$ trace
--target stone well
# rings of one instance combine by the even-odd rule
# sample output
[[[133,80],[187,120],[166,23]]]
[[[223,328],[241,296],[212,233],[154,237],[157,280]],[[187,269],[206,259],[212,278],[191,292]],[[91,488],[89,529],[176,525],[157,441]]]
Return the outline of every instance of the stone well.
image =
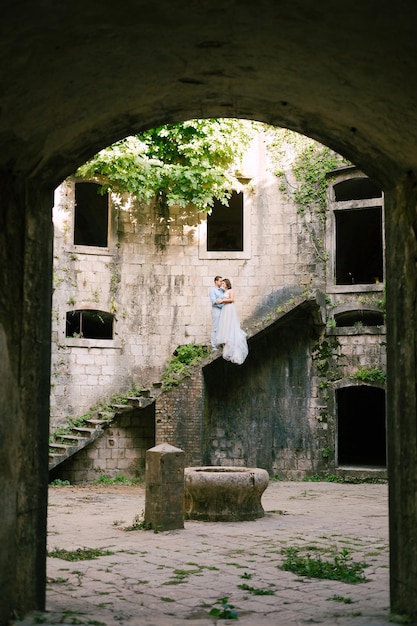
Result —
[[[185,480],[185,511],[189,519],[205,521],[240,521],[251,520],[265,516],[261,502],[261,498],[269,482],[269,475],[266,470],[258,468],[220,466],[186,467],[184,472]]]

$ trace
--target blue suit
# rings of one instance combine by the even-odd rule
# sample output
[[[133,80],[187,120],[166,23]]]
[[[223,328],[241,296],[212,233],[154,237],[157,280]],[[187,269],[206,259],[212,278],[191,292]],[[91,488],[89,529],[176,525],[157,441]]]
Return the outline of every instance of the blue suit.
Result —
[[[219,321],[221,310],[224,305],[222,304],[214,304],[215,301],[221,299],[224,293],[224,289],[213,286],[209,292],[209,296],[211,300],[212,306],[212,322],[211,345],[213,349],[217,349],[216,337]]]

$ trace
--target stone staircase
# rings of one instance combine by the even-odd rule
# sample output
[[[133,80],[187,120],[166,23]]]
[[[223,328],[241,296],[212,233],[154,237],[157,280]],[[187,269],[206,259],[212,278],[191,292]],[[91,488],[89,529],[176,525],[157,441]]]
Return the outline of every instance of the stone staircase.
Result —
[[[155,402],[156,398],[162,393],[160,383],[156,383],[151,390],[147,389],[142,390],[138,396],[128,397],[125,403],[121,404],[110,404],[107,411],[98,411],[93,417],[85,419],[81,425],[72,425],[71,423],[64,433],[57,432],[56,434],[52,434],[49,446],[49,472],[60,464],[90,444],[102,435],[115,419],[120,414],[139,408],[144,408]]]
[[[61,463],[87,446],[102,435],[106,428],[108,428],[119,414],[139,408],[144,408],[155,402],[158,396],[163,392],[161,383],[154,383],[151,389],[144,389],[136,396],[127,398],[125,404],[112,404],[106,412],[97,412],[94,418],[86,419],[81,426],[72,426],[65,434],[57,435],[49,445],[49,470],[53,470]],[[290,315],[299,308],[310,308],[318,326],[322,326],[325,322],[325,297],[319,290],[294,296],[289,300],[278,307],[275,305],[261,312],[252,320],[248,320],[245,329],[249,339],[265,331],[274,324],[284,322],[286,317]],[[195,367],[202,367],[221,357],[221,350],[217,350],[205,358]]]

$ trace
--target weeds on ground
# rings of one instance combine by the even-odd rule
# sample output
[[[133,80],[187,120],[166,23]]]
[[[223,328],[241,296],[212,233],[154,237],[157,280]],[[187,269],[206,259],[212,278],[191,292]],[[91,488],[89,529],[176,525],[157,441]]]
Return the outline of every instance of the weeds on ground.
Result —
[[[69,561],[90,560],[98,558],[102,556],[106,556],[113,555],[114,552],[100,548],[78,548],[72,551],[61,548],[55,548],[51,551],[48,551],[47,556],[49,557],[58,558]]]
[[[353,602],[354,601],[350,598],[345,597],[337,595],[334,595],[326,599],[329,601],[333,601],[342,603],[347,604],[352,604]]]
[[[413,620],[409,615],[405,614],[398,614],[390,613],[389,616],[389,622],[397,624],[411,624],[415,622]]]
[[[130,486],[140,483],[142,481],[138,478],[130,478],[123,475],[118,475],[114,477],[110,477],[106,475],[102,474],[98,478],[94,479],[93,484],[106,484],[110,485],[119,484]]]
[[[257,588],[251,586],[245,583],[241,583],[243,584],[238,585],[238,588],[251,593],[251,594],[260,596],[261,595],[275,595],[275,591],[271,589],[267,589]]]
[[[218,600],[214,603],[215,605],[220,604],[220,607],[218,608],[215,606],[210,610],[209,615],[215,617],[219,619],[238,619],[238,614],[233,605],[229,604],[228,597],[225,597]]]
[[[332,561],[323,560],[320,555],[313,557],[309,554],[304,555],[300,555],[298,548],[289,547],[284,549],[280,552],[286,557],[282,564],[279,568],[286,571],[290,571],[301,576],[305,576],[313,578],[336,580],[348,583],[352,583],[367,582],[363,572],[367,564],[353,561],[349,553],[346,549],[342,549],[339,553],[335,554]]]
[[[132,525],[124,528],[125,531],[144,530],[152,530],[157,533],[163,530],[163,526],[158,526],[154,528],[153,527],[151,522],[145,522],[144,517],[143,511],[141,515],[135,515]]]

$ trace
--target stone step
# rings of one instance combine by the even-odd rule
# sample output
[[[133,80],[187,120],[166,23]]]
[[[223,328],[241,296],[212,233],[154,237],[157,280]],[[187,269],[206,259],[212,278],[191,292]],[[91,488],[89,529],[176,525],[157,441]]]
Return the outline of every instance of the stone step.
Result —
[[[127,399],[128,404],[120,404],[116,403],[110,406],[111,411],[99,411],[96,416],[85,420],[84,425],[71,427],[72,432],[61,435],[57,435],[56,440],[49,447],[49,469],[52,469],[85,447],[98,438],[114,419],[116,415],[131,411],[137,408],[145,408],[155,402],[155,399],[163,392],[162,383],[158,382],[152,384],[152,389],[142,389],[139,396],[134,396]]]
[[[155,401],[155,397],[135,397],[133,398],[128,398],[129,404],[128,406],[132,407],[145,408],[145,407],[150,405],[151,404]]]
[[[62,444],[54,442],[55,443],[49,443],[49,450],[54,450],[62,452],[65,451],[67,446],[64,444]]]
[[[86,423],[91,424],[98,427],[104,425],[108,424],[110,420],[108,419],[103,419],[91,418],[86,420]],[[111,414],[112,416],[115,414]]]
[[[132,410],[132,406],[128,404],[115,404],[110,406],[114,409],[116,413],[120,413],[127,412]]]
[[[83,434],[88,437],[92,435],[96,430],[96,428],[92,427],[91,428],[85,427],[74,427],[73,430],[75,433],[79,433]]]
[[[84,437],[76,436],[78,435],[64,434],[66,435],[61,435],[57,436],[57,439],[58,443],[67,442],[71,445],[77,445],[78,443],[82,443],[88,439],[88,438]],[[73,444],[69,442],[74,442]]]

